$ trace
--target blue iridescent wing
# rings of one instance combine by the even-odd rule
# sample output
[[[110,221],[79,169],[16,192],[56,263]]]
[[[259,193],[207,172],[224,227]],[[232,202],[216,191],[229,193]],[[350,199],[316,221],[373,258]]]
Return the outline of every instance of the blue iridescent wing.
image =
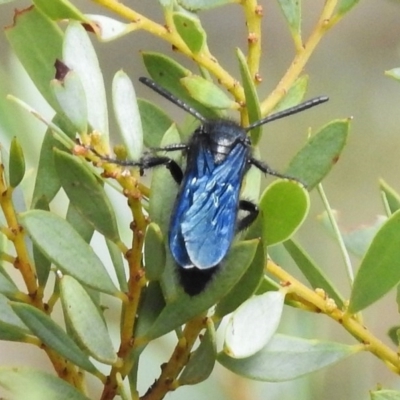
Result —
[[[246,168],[247,148],[241,145],[236,145],[221,163],[215,164],[213,156],[209,150],[200,147],[195,161],[186,172],[184,181],[181,188],[171,220],[169,236],[169,243],[172,254],[179,265],[184,268],[189,268],[195,266],[200,269],[208,269],[217,266],[227,254],[235,234],[238,205],[242,177]]]

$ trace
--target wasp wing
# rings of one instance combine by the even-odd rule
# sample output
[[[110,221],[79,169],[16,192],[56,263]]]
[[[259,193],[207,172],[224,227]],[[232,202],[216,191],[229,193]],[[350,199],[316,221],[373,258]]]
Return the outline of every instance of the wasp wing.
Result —
[[[215,164],[213,155],[208,149],[200,148],[194,163],[189,165],[179,194],[171,221],[169,238],[171,251],[178,264],[184,268],[190,268],[194,266],[200,269],[208,269],[217,266],[227,254],[235,234],[240,190],[242,178],[246,169],[247,157],[247,148],[238,143],[221,163]]]

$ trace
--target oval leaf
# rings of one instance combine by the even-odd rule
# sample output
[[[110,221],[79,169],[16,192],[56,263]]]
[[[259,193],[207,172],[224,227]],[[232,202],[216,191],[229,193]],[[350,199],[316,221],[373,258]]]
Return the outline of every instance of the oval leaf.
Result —
[[[37,336],[45,345],[54,350],[60,355],[85,370],[90,372],[95,373],[96,369],[89,359],[87,355],[83,353],[73,340],[65,333],[63,329],[59,326],[47,315],[43,312],[32,306],[27,304],[13,302],[11,305],[14,311],[29,328],[33,334]]]
[[[57,377],[41,371],[25,367],[0,367],[0,385],[12,393],[14,400],[18,400],[27,399],[27,393],[29,393],[29,400],[41,400],[45,399],[58,400],[91,400],[81,393],[71,385]]]
[[[180,99],[193,107],[201,114],[206,117],[214,117],[219,115],[216,112],[207,108],[191,97],[185,88],[181,85],[180,81],[181,79],[192,75],[191,71],[185,68],[174,60],[160,53],[148,52],[143,52],[142,54],[144,63],[147,70],[152,79],[164,88],[171,92]]]
[[[112,94],[114,111],[119,130],[126,148],[128,155],[131,160],[138,160],[142,154],[143,146],[143,133],[141,119],[137,102],[136,95],[133,85],[127,74],[122,71],[120,71],[115,74],[112,85]]]
[[[38,9],[39,9],[50,18],[54,20],[68,19],[81,21],[88,23],[90,22],[76,7],[67,0],[53,0],[49,2],[48,0],[33,0],[33,2]]]
[[[298,104],[302,101],[307,90],[308,84],[308,80],[309,80],[307,75],[303,75],[296,80],[287,92],[283,98],[276,106],[273,110],[273,114],[274,113],[285,110],[289,108],[293,107]]]
[[[325,275],[321,269],[301,247],[294,240],[288,240],[283,243],[285,248],[303,274],[314,289],[321,288],[327,293],[329,297],[333,298],[338,307],[342,307],[344,303],[343,298],[330,281]]]
[[[249,240],[237,244],[233,246],[227,258],[213,279],[203,292],[195,296],[191,297],[183,292],[182,288],[177,295],[163,310],[158,318],[145,336],[147,339],[154,338],[161,336],[180,326],[195,316],[205,311],[215,304],[220,299],[227,294],[238,281],[247,269],[254,257],[259,240]]]
[[[315,135],[309,139],[307,143],[296,155],[292,160],[286,172],[287,175],[295,178],[307,186],[307,189],[310,191],[325,177],[333,166],[337,161],[343,149],[347,139],[349,128],[349,120],[338,120],[330,123],[324,127]]]
[[[278,0],[278,3],[290,27],[293,36],[300,36],[301,28],[301,2],[297,0]]]
[[[302,185],[295,181],[287,180],[277,180],[268,186],[262,195],[259,205],[260,209],[263,213],[264,222],[263,229],[263,237],[267,245],[272,245],[283,241],[289,238],[297,230],[304,220],[309,210],[309,198],[308,193]]]
[[[6,36],[19,60],[22,64],[37,88],[46,100],[57,112],[60,108],[50,88],[49,83],[54,77],[54,60],[62,58],[62,47],[63,33],[56,23],[52,21],[35,7],[32,7],[16,13],[13,25],[5,29]]]
[[[237,309],[240,305],[254,293],[259,285],[263,275],[266,257],[265,258],[264,246],[262,242],[260,242],[253,260],[250,266],[242,277],[232,289],[217,305],[214,314],[215,318],[221,318]]]
[[[221,90],[218,86],[211,82],[199,76],[192,75],[194,76],[185,77],[180,80],[182,84],[188,91],[193,98],[200,102],[207,107],[218,109],[228,109],[237,108],[237,104],[232,99],[228,97],[226,93]]]
[[[130,32],[134,29],[135,24],[127,24],[106,16],[101,15],[85,14],[86,17],[90,19],[91,22],[98,39],[101,41],[106,42],[119,38]]]
[[[144,142],[145,146],[151,148],[159,147],[163,136],[173,123],[173,120],[160,108],[152,103],[142,99],[138,99],[138,105],[143,128]]]
[[[27,334],[29,331],[27,327],[15,313],[11,307],[10,302],[8,298],[2,294],[0,294],[0,321],[9,325],[11,325],[25,331]]]
[[[227,326],[225,335],[224,352],[231,357],[236,358],[243,358],[251,356],[261,350],[270,340],[272,336],[277,330],[281,317],[283,309],[285,294],[281,291],[275,291],[252,297],[240,306],[231,316]]]
[[[115,242],[119,242],[119,236],[117,224],[113,208],[101,184],[83,163],[81,159],[68,153],[56,149],[54,152],[54,160],[60,181],[67,195],[71,202],[80,214],[86,218],[94,228],[111,240]]]
[[[160,229],[156,224],[152,222],[148,227],[146,232],[145,241],[144,257],[145,263],[145,268],[146,278],[149,280],[159,280],[164,270],[165,264],[165,245],[162,234]]]
[[[381,191],[385,197],[386,202],[390,212],[393,213],[400,209],[400,195],[388,184],[383,180],[381,178],[379,181],[379,186]]]
[[[203,50],[203,49],[206,44],[206,33],[202,27],[199,18],[193,14],[191,15],[187,13],[175,12],[173,15],[173,19],[175,26],[180,36],[189,48],[193,53],[198,53]]]
[[[224,353],[220,353],[217,359],[223,366],[235,373],[242,376],[259,381],[276,382],[291,380],[318,370],[335,363],[363,349],[361,345],[350,346],[332,342],[326,342],[314,340],[309,340],[281,335],[275,335],[272,339],[261,351],[250,357],[243,359],[235,359],[228,356]]]
[[[25,161],[23,151],[21,146],[15,137],[11,141],[10,151],[9,166],[9,178],[10,186],[13,188],[17,187],[23,179],[25,172]]]
[[[355,279],[350,299],[349,312],[355,313],[367,307],[379,299],[400,282],[400,270],[399,266],[400,254],[400,210],[389,218],[378,231],[362,261]]]
[[[236,3],[236,0],[179,0],[179,3],[185,8],[189,10],[196,11],[209,9],[224,5],[224,4],[235,3]]]
[[[89,38],[87,33],[80,23],[76,22],[71,22],[68,26],[65,35],[63,50],[63,60],[67,67],[77,73],[84,89],[87,101],[88,121],[92,129],[108,137],[108,116],[105,91],[102,73],[99,64],[95,51]]]
[[[249,122],[250,124],[257,121],[261,119],[261,114],[260,105],[257,93],[254,82],[254,78],[250,73],[247,62],[246,58],[239,48],[236,52],[238,58],[242,83],[245,95],[247,112],[248,112]],[[251,137],[253,146],[257,145],[260,139],[262,127],[260,126],[255,128],[251,132]]]
[[[20,222],[27,231],[34,242],[46,256],[49,259],[62,271],[73,276],[81,282],[89,287],[111,294],[115,294],[118,292],[111,280],[101,261],[91,248],[71,226],[62,218],[50,212],[39,210],[33,210],[20,214]]]
[[[179,378],[179,385],[193,385],[201,382],[207,379],[211,373],[214,367],[216,359],[216,345],[215,330],[212,322],[208,320],[209,321],[205,335],[201,337],[201,342],[199,346],[191,355],[189,361]]]
[[[77,339],[83,347],[92,357],[101,362],[108,364],[113,364],[117,362],[118,358],[114,350],[107,328],[103,319],[100,315],[96,306],[92,301],[86,290],[71,276],[65,275],[60,282],[61,299],[64,312],[68,319]]]
[[[370,399],[373,400],[400,400],[400,393],[399,391],[387,390],[378,390],[376,391],[371,391],[370,394]]]
[[[87,115],[87,102],[85,92],[81,81],[77,73],[71,69],[65,75],[62,73],[59,79],[53,79],[50,84],[54,94],[62,110],[80,134],[85,134],[87,131],[88,116]],[[68,68],[60,61],[56,61],[56,68]]]

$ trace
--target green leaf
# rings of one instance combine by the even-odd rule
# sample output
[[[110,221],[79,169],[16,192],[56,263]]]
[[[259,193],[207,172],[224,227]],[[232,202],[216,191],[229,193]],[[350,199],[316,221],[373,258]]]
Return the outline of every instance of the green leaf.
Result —
[[[83,86],[87,102],[88,120],[90,127],[105,137],[108,137],[108,116],[105,90],[102,73],[99,64],[95,51],[86,31],[80,23],[71,21],[66,30],[63,48],[63,61],[68,68],[76,72]]]
[[[14,137],[11,142],[10,150],[9,167],[9,179],[10,185],[13,189],[18,186],[22,180],[25,174],[25,161],[23,151],[21,146],[16,137]]]
[[[264,220],[263,233],[263,237],[267,245],[273,245],[288,239],[297,230],[304,220],[309,210],[309,198],[308,193],[301,184],[295,181],[285,180],[277,180],[268,186],[262,195],[259,205],[260,209],[263,213]]]
[[[387,334],[395,346],[399,346],[400,342],[400,326],[398,325],[392,327],[388,330]]]
[[[65,220],[79,233],[79,235],[83,238],[85,242],[89,244],[93,236],[94,232],[94,227],[86,218],[82,218],[82,214],[78,211],[74,204],[70,202],[68,208]]]
[[[240,359],[249,357],[260,351],[269,342],[276,331],[279,325],[284,305],[285,293],[281,291],[272,291],[260,295],[254,296],[241,305],[231,316],[228,322],[225,334],[224,352],[231,357]]]
[[[127,34],[136,29],[135,25],[131,23],[123,23],[118,20],[102,15],[85,14],[90,19],[92,27],[99,41],[106,42],[114,40],[123,36]]]
[[[174,60],[160,53],[148,52],[142,52],[143,60],[146,68],[151,78],[161,86],[171,92],[177,97],[196,109],[201,114],[206,117],[214,117],[219,115],[216,112],[207,108],[191,97],[185,88],[181,85],[180,81],[181,79],[192,75],[191,71],[185,68]]]
[[[385,199],[389,208],[390,212],[393,213],[400,209],[400,195],[388,184],[382,179],[380,179],[379,182],[379,186],[381,191],[385,197]]]
[[[2,294],[0,294],[0,318],[1,322],[11,325],[24,331],[28,334],[29,331],[27,327],[15,313],[10,305],[10,302],[8,298]]]
[[[79,134],[86,134],[88,127],[87,102],[85,92],[81,81],[77,73],[73,70],[69,70],[65,75],[61,73],[55,75],[60,75],[60,79],[53,79],[50,83],[50,85],[54,95],[58,102],[63,112],[76,129]],[[56,70],[62,70],[68,67],[60,61],[56,60]]]
[[[165,306],[165,302],[163,294],[160,285],[159,281],[151,281],[143,291],[142,298],[137,315],[138,315],[138,319],[135,325],[135,337],[145,334],[148,330],[154,323],[157,319]]]
[[[153,148],[159,147],[163,136],[173,123],[172,119],[160,108],[152,103],[142,99],[138,99],[138,105],[143,128],[144,142],[146,147]]]
[[[0,292],[10,298],[15,298],[19,292],[18,288],[17,287],[14,283],[9,277],[4,274],[0,272]]]
[[[159,280],[164,270],[165,264],[165,245],[162,234],[160,229],[156,224],[152,222],[148,227],[146,232],[145,241],[144,257],[145,263],[145,270],[146,278],[151,281],[154,280]]]
[[[151,220],[155,222],[159,227],[164,237],[167,237],[168,233],[171,211],[177,195],[178,187],[169,170],[164,167],[160,167],[155,169],[152,176],[151,187],[152,188],[151,195],[149,202],[149,213]],[[161,147],[171,144],[180,142],[179,132],[177,130],[175,125],[172,125],[168,131],[165,134],[161,142]],[[178,152],[171,152],[167,155],[180,164],[181,152],[177,151]]]
[[[138,160],[142,154],[143,148],[143,130],[135,90],[133,85],[127,74],[122,71],[118,71],[114,76],[112,87],[113,106],[117,124],[128,154],[131,160]]]
[[[59,190],[61,186],[57,171],[55,167],[53,153],[54,148],[65,150],[67,150],[58,140],[53,137],[52,130],[53,129],[49,128],[46,131],[41,148],[38,168],[34,190],[32,201],[32,208],[36,208],[36,203],[43,201],[50,203]],[[53,123],[61,128],[70,137],[75,137],[75,130],[71,124],[66,123],[61,116],[57,114],[53,119]]]
[[[261,351],[250,357],[243,359],[235,359],[230,357],[223,353],[220,353],[217,359],[224,367],[241,376],[258,381],[275,382],[280,382],[294,379],[321,369],[338,362],[355,353],[362,350],[361,345],[350,346],[332,342],[312,340],[309,340],[277,334],[272,339]]]
[[[193,75],[194,76],[185,77],[180,80],[182,84],[188,91],[192,97],[207,107],[217,109],[226,109],[235,108],[236,104],[232,99],[228,97],[226,93],[220,89],[217,85],[199,76]]]
[[[178,0],[178,3],[182,5],[185,8],[192,11],[197,11],[209,9],[231,3],[237,3],[237,0]]]
[[[340,0],[337,11],[338,16],[342,16],[346,13],[350,11],[360,0]]]
[[[16,13],[15,21],[13,25],[5,30],[6,36],[13,50],[37,88],[49,104],[57,111],[59,107],[50,88],[49,83],[54,77],[54,63],[56,59],[61,59],[63,34],[57,24],[49,19],[35,7],[32,7]]]
[[[307,75],[303,75],[296,80],[287,92],[283,98],[276,106],[273,111],[273,113],[279,112],[294,106],[298,104],[302,101],[307,90],[308,84],[309,79]]]
[[[72,386],[63,380],[57,377],[41,371],[32,368],[22,367],[0,367],[0,385],[13,394],[12,400],[27,400],[27,393],[29,393],[29,400],[41,400],[45,399],[58,400],[91,400],[82,394]]]
[[[387,219],[387,217],[383,216],[377,216],[375,221],[370,225],[361,226],[360,228],[355,230],[343,233],[342,236],[347,249],[355,255],[360,258],[364,256],[377,232]]]
[[[68,153],[55,149],[54,156],[55,166],[57,170],[61,184],[71,202],[75,207],[92,225],[97,230],[111,240],[115,242],[120,241],[117,224],[113,208],[101,184],[85,165],[81,159]]]
[[[33,334],[37,336],[44,344],[54,350],[60,355],[85,370],[90,372],[95,373],[96,369],[89,359],[87,355],[83,353],[73,340],[67,335],[62,328],[58,325],[47,315],[42,311],[28,304],[12,302],[11,306],[14,311],[29,328]],[[93,317],[91,315],[89,319]]]
[[[201,338],[201,342],[199,346],[191,355],[187,364],[178,380],[180,385],[193,385],[202,382],[208,378],[213,370],[216,359],[216,340],[214,327],[211,321],[208,322],[206,333]]]
[[[191,297],[180,290],[175,298],[170,300],[170,303],[164,308],[159,317],[145,335],[145,339],[152,339],[163,335],[180,326],[195,316],[205,311],[216,303],[220,299],[226,295],[239,280],[249,266],[254,256],[259,240],[251,240],[249,241],[241,242],[233,246],[226,260],[221,267],[219,271],[204,291],[197,295]]]
[[[303,274],[314,289],[319,288],[323,289],[329,296],[329,297],[333,298],[338,307],[342,307],[344,303],[343,298],[323,272],[315,263],[309,256],[294,240],[289,240],[282,243]]]
[[[249,169],[249,170],[246,174],[242,184],[241,193],[241,198],[243,198],[254,202],[255,203],[259,202],[262,177],[262,172],[257,168],[254,167]],[[253,152],[252,154],[256,159],[260,159],[259,147],[255,147],[257,148],[253,148]]]
[[[9,299],[5,295],[0,294],[0,340],[11,341],[15,341],[22,342],[26,341],[26,336],[31,333],[27,327],[15,313],[11,307]]]
[[[265,258],[264,246],[261,241],[258,245],[256,253],[250,266],[241,278],[228,294],[217,304],[214,316],[219,319],[235,310],[255,292],[261,280],[263,275],[266,257]]]
[[[399,391],[387,390],[379,390],[375,391],[371,391],[370,394],[371,395],[370,399],[373,400],[400,400],[400,393]]]
[[[250,73],[248,67],[246,58],[240,49],[236,49],[236,54],[238,58],[241,77],[245,95],[246,102],[246,106],[249,118],[249,122],[250,124],[257,121],[261,119],[261,112],[260,105],[257,93],[254,82],[254,77]],[[251,137],[253,146],[257,146],[259,142],[261,135],[262,127],[261,126],[254,128],[251,132]]]
[[[291,33],[292,31],[292,36],[301,36],[301,0],[278,0],[278,3],[290,27]]]
[[[81,345],[92,357],[101,362],[112,365],[116,363],[118,358],[112,344],[111,339],[104,321],[100,315],[96,306],[92,301],[86,290],[72,276],[64,275],[60,282],[61,299],[64,313],[68,319],[77,339]]]
[[[22,225],[26,229],[33,241],[40,249],[48,259],[49,259],[62,271],[73,276],[78,280],[87,286],[109,294],[115,295],[118,291],[112,282],[103,264],[93,250],[70,225],[62,218],[50,212],[39,210],[34,210],[19,214],[19,218]]]
[[[81,13],[78,8],[77,8],[67,0],[54,0],[50,1],[46,0],[33,0],[33,2],[37,8],[50,18],[54,20],[68,19],[73,20],[77,20],[83,22],[90,23],[90,20]]]
[[[203,50],[206,45],[207,36],[206,33],[201,25],[199,18],[192,14],[185,13],[179,12],[175,12],[172,14],[175,27],[181,37],[185,43],[194,54],[199,53]]]
[[[362,261],[354,281],[348,312],[355,313],[374,303],[400,282],[400,268],[397,267],[400,257],[400,210],[392,215],[378,231]]]
[[[121,292],[128,292],[128,287],[126,274],[122,254],[120,248],[114,243],[108,239],[106,239],[106,243],[110,256],[118,281]]]
[[[295,178],[307,186],[307,189],[310,191],[325,177],[336,162],[337,162],[346,142],[349,128],[349,120],[338,120],[330,123],[321,129],[317,134],[310,138],[306,144],[297,154],[292,160],[286,172],[287,175]]]
[[[393,68],[395,69],[385,71],[385,75],[391,77],[396,80],[399,81],[400,81],[400,68]]]

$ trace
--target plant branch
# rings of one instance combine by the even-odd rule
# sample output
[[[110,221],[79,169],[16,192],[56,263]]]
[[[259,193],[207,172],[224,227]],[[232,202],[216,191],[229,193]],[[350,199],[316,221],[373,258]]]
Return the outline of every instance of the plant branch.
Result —
[[[162,366],[162,371],[160,376],[150,388],[146,394],[140,398],[142,400],[161,400],[168,392],[176,389],[179,385],[177,379],[189,359],[191,350],[200,333],[206,326],[206,322],[207,322],[205,314],[203,314],[196,317],[187,323],[184,329],[182,337],[180,338],[176,347],[168,362]]]
[[[377,338],[359,321],[355,315],[351,315],[337,307],[333,300],[326,296],[321,296],[321,291],[315,291],[308,288],[299,281],[293,277],[276,264],[269,260],[266,266],[266,270],[271,274],[278,278],[289,292],[295,294],[298,299],[308,304],[312,304],[319,310],[326,315],[336,321],[341,325],[355,338],[360,342],[365,345],[365,350],[370,352],[383,361],[393,371],[397,374],[400,374],[400,361],[397,353],[382,342]]]
[[[337,1],[338,0],[327,0],[325,4],[319,19],[307,41],[302,48],[298,50],[296,55],[286,73],[273,91],[261,104],[261,111],[264,116],[275,107],[277,103],[281,100],[302,72],[305,66],[316,47],[326,32],[334,25],[331,20]],[[335,18],[335,22],[339,21]]]
[[[116,0],[92,0],[93,2],[103,6],[113,12],[137,25],[137,29],[142,29],[168,42],[177,50],[213,74],[220,84],[226,88],[234,97],[236,101],[240,103],[244,102],[244,93],[243,89],[235,79],[218,63],[216,58],[206,50],[196,53],[191,52],[174,27],[169,25],[166,27],[156,23]]]
[[[256,0],[242,0],[242,5],[245,13],[247,30],[248,32],[247,40],[248,42],[248,49],[247,62],[250,73],[256,83],[260,81],[260,78],[258,74],[259,70],[261,55],[261,42],[262,38],[261,31],[261,19],[263,15],[263,9],[261,5],[258,5]]]

